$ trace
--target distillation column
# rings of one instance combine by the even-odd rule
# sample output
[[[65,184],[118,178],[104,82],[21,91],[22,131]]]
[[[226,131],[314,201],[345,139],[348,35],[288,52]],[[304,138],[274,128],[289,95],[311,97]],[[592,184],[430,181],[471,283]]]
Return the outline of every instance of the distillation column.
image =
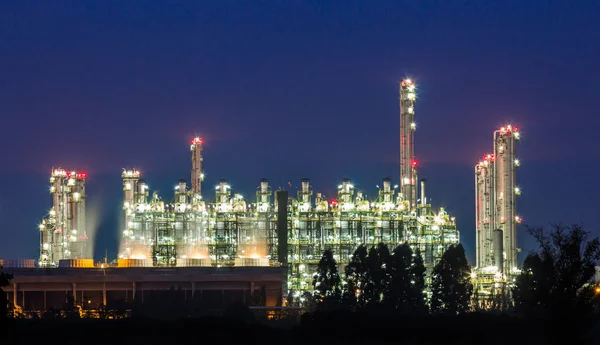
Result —
[[[508,125],[494,132],[494,165],[495,194],[494,198],[495,202],[495,222],[496,230],[502,230],[503,237],[504,261],[504,271],[507,275],[515,272],[518,264],[517,255],[519,250],[517,246],[517,225],[520,221],[520,217],[516,216],[516,196],[520,194],[520,190],[516,184],[516,167],[519,163],[516,159],[515,152],[516,141],[520,139],[519,128]]]
[[[85,180],[87,176],[85,172],[79,172],[73,171],[68,174],[68,178],[67,182],[68,190],[66,201],[67,201],[68,239],[69,246],[67,251],[65,251],[65,259],[80,259],[87,258],[87,238],[85,214]]]
[[[203,142],[203,138],[195,137],[192,141],[190,146],[192,167],[191,168],[191,187],[192,201],[195,202],[201,200],[201,184],[204,179],[204,174],[202,168],[203,156],[202,158]]]
[[[414,133],[416,129],[416,125],[414,121],[414,108],[416,96],[415,91],[415,84],[409,79],[405,79],[400,84],[400,170],[401,192],[403,197],[408,203],[408,210],[411,211],[416,208],[417,192],[417,173],[416,168],[417,164],[414,154]]]
[[[494,238],[492,234],[495,229],[494,223],[493,202],[492,194],[493,192],[493,179],[491,175],[493,171],[494,158],[491,154],[487,154],[475,167],[475,188],[476,198],[475,202],[476,230],[476,265],[479,269],[494,266],[493,254],[494,248],[500,248],[494,246]]]

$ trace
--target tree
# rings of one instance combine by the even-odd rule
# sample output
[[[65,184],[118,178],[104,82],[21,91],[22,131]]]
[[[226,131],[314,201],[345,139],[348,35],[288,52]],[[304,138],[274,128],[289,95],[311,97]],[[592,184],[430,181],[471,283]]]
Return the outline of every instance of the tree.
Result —
[[[426,270],[419,250],[414,254],[409,244],[405,243],[394,248],[393,254],[390,258],[388,268],[390,282],[389,283],[385,298],[385,304],[389,307],[408,313],[421,312],[426,312],[426,306],[424,297],[425,281],[425,274]]]
[[[388,267],[390,259],[390,255],[389,250],[385,244],[380,244],[376,247],[372,247],[369,251],[366,261],[366,271],[363,295],[364,299],[364,305],[367,306],[373,307],[379,304],[382,300],[388,288],[389,280]]]
[[[8,315],[9,310],[8,306],[9,302],[7,297],[7,293],[4,290],[5,287],[10,285],[10,283],[13,278],[11,274],[0,272],[0,319],[5,319]]]
[[[600,258],[600,241],[597,237],[588,241],[589,234],[579,225],[570,226],[554,225],[550,231],[543,228],[529,228],[528,232],[534,237],[539,246],[539,250],[529,254],[525,260],[522,273],[517,277],[513,295],[517,310],[528,313],[540,309],[545,312],[549,311],[554,315],[580,315],[585,311],[591,311],[593,291],[593,286],[590,284],[595,273],[595,264]]]
[[[464,249],[461,244],[455,245],[451,245],[444,253],[441,259],[434,268],[432,274],[432,282],[431,289],[432,293],[431,304],[431,309],[433,313],[442,313],[452,315],[466,312],[469,308],[469,304],[472,291],[472,285],[470,282],[470,268],[466,259]]]
[[[363,298],[362,304],[366,307],[373,307],[378,304],[381,300],[383,288],[385,269],[382,264],[378,251],[375,247],[371,247],[366,258],[366,273],[364,286],[359,297]]]
[[[405,309],[410,303],[410,299],[411,281],[410,272],[412,261],[412,250],[408,244],[405,243],[394,248],[388,268],[390,279],[389,286],[385,298],[385,304],[389,307],[395,309]]]
[[[419,249],[417,249],[416,253],[413,254],[412,259],[412,264],[409,272],[411,280],[410,299],[410,305],[414,312],[423,313],[427,313],[427,308],[424,294],[426,285],[425,281],[426,269],[424,263],[423,258]]]
[[[339,304],[341,295],[340,284],[341,281],[338,273],[337,264],[330,249],[325,250],[317,268],[313,281],[313,285],[315,292],[314,296],[321,306],[328,308]]]
[[[364,296],[362,292],[365,286],[367,270],[367,247],[361,244],[355,251],[352,256],[350,263],[345,266],[345,282],[344,295],[349,302],[350,303],[354,302],[358,307],[364,307]]]

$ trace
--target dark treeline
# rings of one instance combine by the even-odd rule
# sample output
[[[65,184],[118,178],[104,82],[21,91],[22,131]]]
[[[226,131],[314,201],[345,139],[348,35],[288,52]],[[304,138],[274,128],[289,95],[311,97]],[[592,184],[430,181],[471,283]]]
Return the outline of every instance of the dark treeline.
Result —
[[[451,344],[600,344],[599,305],[600,291],[592,282],[596,264],[600,257],[600,240],[588,238],[588,234],[579,226],[566,227],[556,226],[551,229],[528,229],[539,244],[538,250],[528,254],[520,275],[500,289],[496,296],[480,296],[461,245],[451,246],[443,255],[439,263],[429,272],[425,269],[421,255],[405,244],[390,249],[383,245],[372,247],[360,246],[341,273],[331,251],[325,251],[313,280],[314,293],[298,295],[291,291],[287,301],[293,305],[302,304],[307,310],[298,322],[274,321],[247,307],[264,305],[264,290],[245,297],[246,305],[233,305],[220,316],[197,317],[174,290],[171,297],[158,296],[141,305],[133,306],[131,318],[118,320],[77,319],[68,320],[51,317],[34,320],[4,320],[11,344],[28,344],[37,342],[69,344],[130,344],[199,343],[212,340],[230,344],[389,344],[393,343],[442,345]],[[8,285],[11,277],[0,274],[0,284]],[[2,293],[2,306],[6,308],[6,297]],[[132,307],[123,305],[121,311]]]
[[[346,265],[343,277],[339,274],[337,264],[330,249],[325,251],[320,261],[313,281],[314,293],[304,293],[299,299],[293,291],[289,294],[288,303],[292,305],[303,305],[313,311],[344,310],[348,311],[387,312],[391,311],[415,316],[429,313],[455,315],[468,311],[473,288],[470,281],[471,273],[462,245],[450,246],[433,270],[431,277],[430,291],[426,290],[427,274],[420,251],[413,252],[408,244],[397,245],[391,252],[385,244],[369,248],[363,245],[359,246],[353,255],[350,263]]]

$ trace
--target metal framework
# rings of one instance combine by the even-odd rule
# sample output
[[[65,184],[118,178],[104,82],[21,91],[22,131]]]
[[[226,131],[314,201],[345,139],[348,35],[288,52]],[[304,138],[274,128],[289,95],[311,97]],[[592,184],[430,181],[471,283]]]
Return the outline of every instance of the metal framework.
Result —
[[[384,179],[376,200],[369,200],[346,178],[338,187],[336,200],[326,200],[321,193],[314,193],[308,179],[303,179],[297,195],[290,197],[287,191],[275,191],[275,197],[266,179],[260,181],[254,202],[247,202],[240,194],[232,194],[232,188],[226,180],[221,180],[215,188],[213,201],[205,201],[202,196],[203,168],[203,139],[198,137],[191,140],[191,183],[189,188],[185,180],[179,180],[171,201],[164,201],[156,192],[150,195],[148,186],[137,169],[126,169],[122,171],[124,224],[118,259],[118,266],[252,266],[283,265],[289,270],[284,290],[310,290],[313,274],[324,250],[331,249],[342,271],[359,245],[374,246],[383,242],[391,248],[405,242],[422,253],[426,267],[432,268],[450,245],[459,243],[459,234],[454,219],[442,208],[434,212],[425,195],[425,180],[421,180],[421,199],[417,198],[418,191],[417,166],[414,153],[414,130],[415,85],[409,78],[400,83],[400,189],[388,178]],[[62,258],[79,257],[85,250],[84,185],[85,175],[55,170],[52,179],[55,200],[51,215],[41,224],[42,236],[41,260],[52,266]],[[69,237],[62,233],[63,229],[69,232]]]
[[[57,267],[61,260],[88,258],[85,212],[85,181],[87,176],[85,172],[71,171],[60,168],[52,169],[50,180],[50,192],[53,196],[53,205],[48,214],[43,219],[39,226],[40,234],[40,248],[39,267]]]

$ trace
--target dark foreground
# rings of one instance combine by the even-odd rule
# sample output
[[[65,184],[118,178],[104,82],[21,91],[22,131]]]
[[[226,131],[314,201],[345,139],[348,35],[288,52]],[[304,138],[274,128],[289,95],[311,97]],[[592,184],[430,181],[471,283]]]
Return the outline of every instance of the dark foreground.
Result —
[[[156,320],[134,317],[130,319],[116,320],[83,319],[77,320],[10,320],[3,334],[2,344],[76,344],[80,345],[89,344],[115,345],[124,344],[162,345],[199,344],[210,342],[235,345],[240,344],[365,344],[369,345],[388,344],[413,344],[436,345],[459,344],[463,345],[478,344],[526,345],[547,344],[599,344],[598,323],[592,320],[574,322],[574,318],[563,318],[552,320],[537,320],[485,314],[472,314],[460,317],[406,317],[353,313],[328,313],[324,314],[304,314],[299,324],[286,321],[261,321],[250,315],[239,315],[176,320]]]

